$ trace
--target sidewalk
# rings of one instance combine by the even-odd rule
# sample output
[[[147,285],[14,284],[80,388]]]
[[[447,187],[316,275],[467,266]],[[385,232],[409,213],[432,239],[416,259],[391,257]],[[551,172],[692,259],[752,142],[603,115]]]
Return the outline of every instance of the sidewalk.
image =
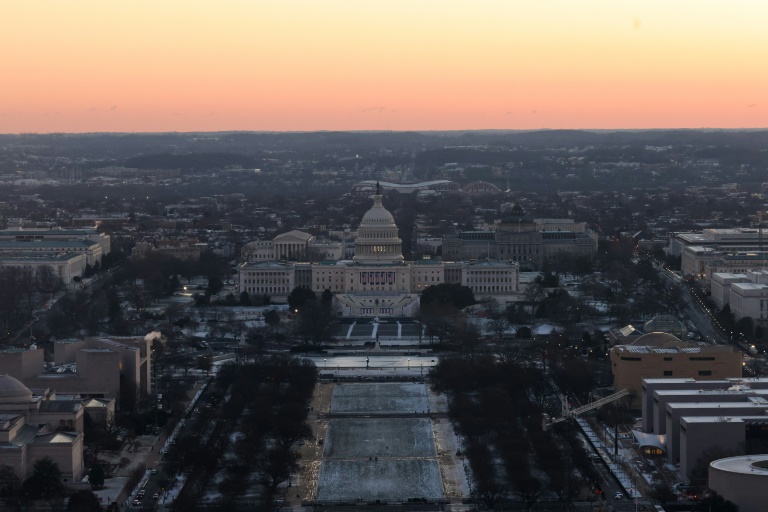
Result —
[[[118,467],[122,458],[130,458],[130,462],[124,467],[116,469],[113,478],[105,479],[104,488],[93,491],[103,504],[116,500],[122,491],[125,498],[129,498],[136,489],[125,489],[131,474],[142,464],[148,471],[158,464],[162,457],[162,449],[167,443],[169,438],[178,432],[182,419],[180,419],[176,427],[169,435],[164,428],[159,435],[138,436],[132,443],[125,444],[120,452],[110,457],[102,457],[103,461]],[[199,395],[203,380],[195,384],[191,391],[196,399]],[[137,440],[139,447],[135,448]]]
[[[134,490],[124,488],[134,470],[142,464],[148,469],[159,460],[159,441],[166,436],[162,432],[160,436],[138,436],[133,443],[124,445],[124,449],[110,457],[101,458],[110,464],[118,467],[112,478],[105,479],[104,488],[93,491],[100,501],[105,504],[116,499],[124,491],[126,495]],[[124,467],[119,467],[121,458],[128,458],[132,461]],[[139,442],[140,446],[134,450],[135,441]]]
[[[643,498],[639,491],[633,483],[630,476],[623,469],[618,462],[613,459],[611,447],[606,446],[599,434],[594,431],[585,418],[576,417],[575,420],[585,435],[597,450],[598,454],[606,464],[613,475],[615,479],[627,494],[630,498]],[[622,457],[624,449],[620,449],[620,453],[619,457]],[[630,460],[625,455],[624,460]]]

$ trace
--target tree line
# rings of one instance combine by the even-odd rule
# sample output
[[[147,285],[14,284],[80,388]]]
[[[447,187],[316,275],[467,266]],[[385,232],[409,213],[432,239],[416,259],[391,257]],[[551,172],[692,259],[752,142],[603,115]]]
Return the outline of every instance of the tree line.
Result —
[[[218,488],[223,496],[217,505],[222,510],[233,510],[244,494],[255,486],[260,490],[260,510],[272,510],[279,486],[287,481],[297,468],[295,443],[312,435],[311,427],[307,422],[307,413],[318,375],[317,369],[312,362],[279,355],[259,358],[249,364],[224,366],[217,375],[212,402],[221,400],[218,423],[231,426],[219,438],[233,440],[217,444],[215,452],[208,451],[194,434],[178,441],[174,452],[181,469],[194,471],[194,467],[207,467],[205,482],[218,470],[222,475]],[[188,485],[179,496],[174,505],[177,510],[191,510],[206,489],[205,485]],[[223,457],[226,450],[232,451],[233,457]]]
[[[464,442],[464,450],[459,454],[466,457],[471,473],[471,496],[491,509],[505,500],[515,499],[524,503],[526,510],[531,510],[535,504],[545,496],[555,497],[567,507],[586,487],[594,490],[597,475],[574,435],[566,426],[548,431],[542,430],[542,416],[549,396],[552,392],[544,372],[536,365],[501,359],[494,354],[468,356],[442,358],[431,374],[434,388],[449,395],[449,415]]]
[[[47,301],[51,300],[53,294],[64,288],[64,282],[51,266],[45,265],[34,268],[30,266],[16,267],[0,267],[0,320],[0,327],[10,340],[13,333],[22,327],[32,319],[34,312],[44,306]]]

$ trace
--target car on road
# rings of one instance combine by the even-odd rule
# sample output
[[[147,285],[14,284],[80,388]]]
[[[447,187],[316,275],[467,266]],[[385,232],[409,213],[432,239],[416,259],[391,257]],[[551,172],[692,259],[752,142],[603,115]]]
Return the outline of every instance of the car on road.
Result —
[[[156,491],[153,496],[153,500],[159,500],[160,495]]]
[[[616,492],[614,496],[614,499],[617,500],[623,500],[624,498],[624,497],[623,493],[619,492]]]

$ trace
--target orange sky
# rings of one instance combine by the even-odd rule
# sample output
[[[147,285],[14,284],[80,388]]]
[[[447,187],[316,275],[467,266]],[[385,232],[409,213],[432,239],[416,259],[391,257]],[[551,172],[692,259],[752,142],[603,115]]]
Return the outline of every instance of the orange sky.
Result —
[[[735,127],[768,127],[768,3],[764,0],[631,1],[591,0],[345,0],[128,0],[1,0],[0,5],[0,132],[175,131],[253,130],[467,129]]]

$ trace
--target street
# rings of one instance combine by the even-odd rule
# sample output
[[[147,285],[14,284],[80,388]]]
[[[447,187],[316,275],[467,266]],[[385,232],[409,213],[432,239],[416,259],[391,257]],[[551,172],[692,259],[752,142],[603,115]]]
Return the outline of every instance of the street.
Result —
[[[684,303],[689,317],[691,321],[699,332],[701,332],[703,341],[712,344],[721,344],[726,342],[713,326],[708,315],[700,304],[693,296],[687,286],[681,283],[676,282],[669,272],[657,267],[659,271],[665,278],[668,286],[676,287],[681,291],[680,296]]]

